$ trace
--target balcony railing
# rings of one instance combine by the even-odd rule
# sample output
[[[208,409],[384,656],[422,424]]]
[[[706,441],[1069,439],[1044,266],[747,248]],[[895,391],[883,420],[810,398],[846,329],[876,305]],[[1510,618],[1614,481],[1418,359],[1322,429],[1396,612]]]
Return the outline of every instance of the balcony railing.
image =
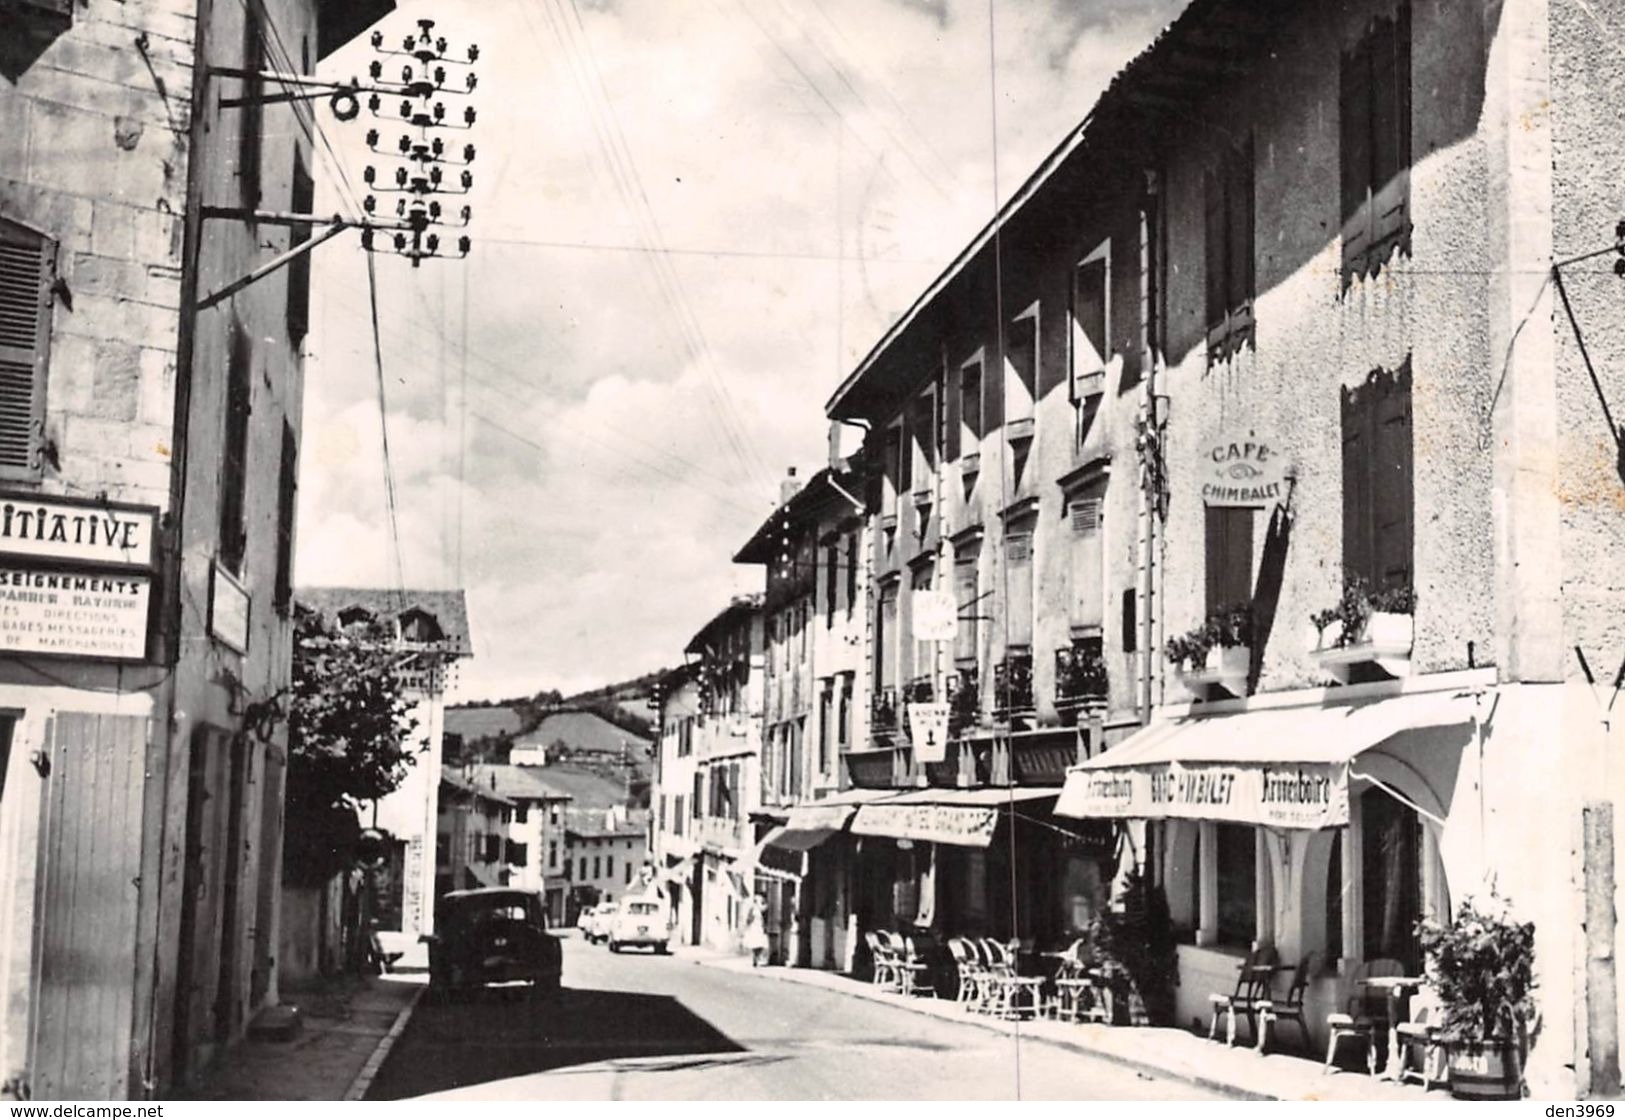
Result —
[[[877,733],[897,731],[898,725],[897,689],[890,687],[878,689],[873,699],[871,714],[871,730]]]
[[[948,679],[948,698],[950,706],[949,725],[950,737],[957,737],[981,721],[981,702],[979,673],[975,667],[960,668],[956,674]]]
[[[994,677],[995,699],[995,715],[1005,717],[1030,713],[1034,710],[1032,683],[1032,655],[1028,653],[1013,653],[995,665]]]
[[[1087,707],[1105,704],[1107,696],[1107,673],[1099,639],[1081,641],[1055,651],[1055,699],[1057,707]]]
[[[931,677],[927,676],[912,678],[905,687],[905,701],[909,703],[931,703],[934,698],[934,685]]]

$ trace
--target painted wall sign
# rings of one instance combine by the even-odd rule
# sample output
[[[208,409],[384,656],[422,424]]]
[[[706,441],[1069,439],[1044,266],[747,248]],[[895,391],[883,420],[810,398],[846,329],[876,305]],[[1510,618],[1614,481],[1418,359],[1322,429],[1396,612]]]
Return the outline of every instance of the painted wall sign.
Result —
[[[1284,828],[1320,829],[1348,824],[1348,766],[1344,764],[1184,764],[1176,762],[1122,770],[1080,770],[1070,773],[1055,810],[1057,815],[1087,818],[1185,819],[1227,821]]]
[[[1201,492],[1204,503],[1209,506],[1238,507],[1272,506],[1286,499],[1289,462],[1276,445],[1249,432],[1244,435],[1224,436],[1206,446],[1200,461]]]
[[[139,661],[145,659],[150,599],[150,578],[138,574],[73,574],[39,571],[25,566],[0,566],[0,653],[30,653],[103,659]]]
[[[209,623],[211,635],[239,653],[247,653],[249,641],[250,596],[245,588],[228,572],[217,563],[213,567],[211,586]]]
[[[998,809],[992,807],[909,803],[905,804],[874,804],[861,806],[850,828],[853,834],[985,848],[990,845],[997,822]]]
[[[945,761],[950,707],[947,703],[908,703],[906,709],[911,742],[916,761],[921,763]]]
[[[0,495],[0,554],[43,560],[149,569],[153,568],[158,510],[150,507],[91,502],[34,495]]]

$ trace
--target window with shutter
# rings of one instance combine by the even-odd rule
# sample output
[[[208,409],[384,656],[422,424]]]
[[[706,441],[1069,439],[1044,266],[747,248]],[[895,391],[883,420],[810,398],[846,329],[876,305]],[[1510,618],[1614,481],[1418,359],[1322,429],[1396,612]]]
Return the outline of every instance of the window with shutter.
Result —
[[[961,367],[959,399],[960,405],[960,454],[978,454],[980,449],[980,440],[983,434],[983,414],[982,401],[983,381],[981,359],[977,358]]]
[[[908,676],[913,677],[927,676],[933,672],[935,659],[935,647],[933,642],[920,640],[912,643],[912,663]],[[912,573],[911,581],[912,603],[918,603],[920,595],[930,592],[933,586],[933,570],[931,566],[922,566]]]
[[[955,587],[958,612],[955,645],[955,661],[962,666],[977,666],[979,659],[978,631],[981,608],[978,586],[978,565],[975,555],[957,559],[955,565]]]
[[[1360,387],[1342,390],[1343,480],[1343,566],[1346,574],[1363,578],[1374,587],[1410,587],[1413,570],[1414,527],[1414,495],[1410,364],[1408,360],[1397,372],[1374,371]]]
[[[1099,629],[1103,619],[1102,525],[1103,500],[1098,496],[1072,499],[1069,507],[1072,535],[1072,597],[1071,623],[1074,627]]]
[[[308,252],[288,264],[286,320],[289,338],[295,349],[300,345],[308,332],[310,286],[310,256]],[[290,202],[293,213],[306,214],[314,211],[314,190],[312,176],[306,167],[303,152],[295,150]],[[311,233],[309,227],[291,227],[290,248],[309,240]]]
[[[1249,602],[1253,595],[1252,575],[1254,510],[1245,508],[1206,507],[1206,607],[1210,614],[1224,607]]]
[[[1340,58],[1340,175],[1343,228],[1342,271],[1345,289],[1356,277],[1374,274],[1394,251],[1409,252],[1408,180],[1411,157],[1411,26],[1409,4],[1401,4],[1393,17],[1375,18],[1362,40]]]
[[[219,555],[221,562],[235,575],[241,575],[246,548],[246,530],[245,515],[247,451],[252,382],[251,373],[253,351],[249,338],[239,322],[234,319],[230,329],[227,381],[226,415],[221,474]]]
[[[1033,539],[1030,533],[1021,533],[1007,538],[1005,548],[1007,566],[1006,577],[1007,611],[1005,640],[1007,647],[1030,647],[1032,640],[1033,617],[1032,556]]]
[[[291,424],[284,420],[281,449],[277,538],[277,566],[274,599],[275,609],[285,618],[291,604],[295,506],[297,483],[297,445]],[[522,806],[520,810],[522,821],[524,810]]]
[[[877,659],[876,676],[880,688],[887,689],[895,687],[897,680],[897,601],[898,585],[894,582],[882,587],[877,614],[876,655]]]
[[[1083,397],[1103,390],[1103,385],[1094,375],[1104,374],[1110,354],[1109,321],[1109,265],[1110,245],[1109,240],[1096,249],[1075,269],[1072,299],[1072,399],[1075,403]]]
[[[41,234],[0,218],[0,479],[35,480],[41,472],[40,449],[50,335],[51,287],[54,279],[55,243]]]
[[[1138,626],[1137,593],[1135,588],[1127,588],[1122,591],[1121,614],[1122,648],[1124,653],[1133,653],[1138,651]]]
[[[1241,144],[1223,151],[1215,168],[1204,176],[1204,235],[1206,258],[1206,301],[1209,361],[1222,361],[1252,341],[1255,286],[1254,173],[1252,140],[1250,134]]]
[[[1038,306],[1036,302],[1011,322],[1006,333],[1005,352],[1004,420],[1013,437],[1022,434],[1020,429],[1013,427],[1014,422],[1032,420],[1037,397],[1038,331]]]

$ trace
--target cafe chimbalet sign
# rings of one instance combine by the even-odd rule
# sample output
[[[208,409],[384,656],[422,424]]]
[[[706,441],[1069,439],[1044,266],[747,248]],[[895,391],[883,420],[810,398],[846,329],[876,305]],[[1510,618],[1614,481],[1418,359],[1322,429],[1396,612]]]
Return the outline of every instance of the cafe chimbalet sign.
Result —
[[[0,495],[0,652],[128,661],[146,659],[158,510],[148,507],[34,495]]]
[[[1200,464],[1202,498],[1206,505],[1218,507],[1248,507],[1273,506],[1285,500],[1287,491],[1288,461],[1272,442],[1262,439],[1250,432],[1244,435],[1224,436],[1205,447]]]

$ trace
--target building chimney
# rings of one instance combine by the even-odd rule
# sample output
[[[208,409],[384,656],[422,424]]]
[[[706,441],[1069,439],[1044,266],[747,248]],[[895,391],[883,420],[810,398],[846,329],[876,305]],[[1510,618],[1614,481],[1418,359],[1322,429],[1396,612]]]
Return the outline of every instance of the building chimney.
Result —
[[[801,489],[803,483],[797,477],[797,469],[789,466],[786,478],[781,482],[780,495],[780,504],[782,505],[790,501]]]

